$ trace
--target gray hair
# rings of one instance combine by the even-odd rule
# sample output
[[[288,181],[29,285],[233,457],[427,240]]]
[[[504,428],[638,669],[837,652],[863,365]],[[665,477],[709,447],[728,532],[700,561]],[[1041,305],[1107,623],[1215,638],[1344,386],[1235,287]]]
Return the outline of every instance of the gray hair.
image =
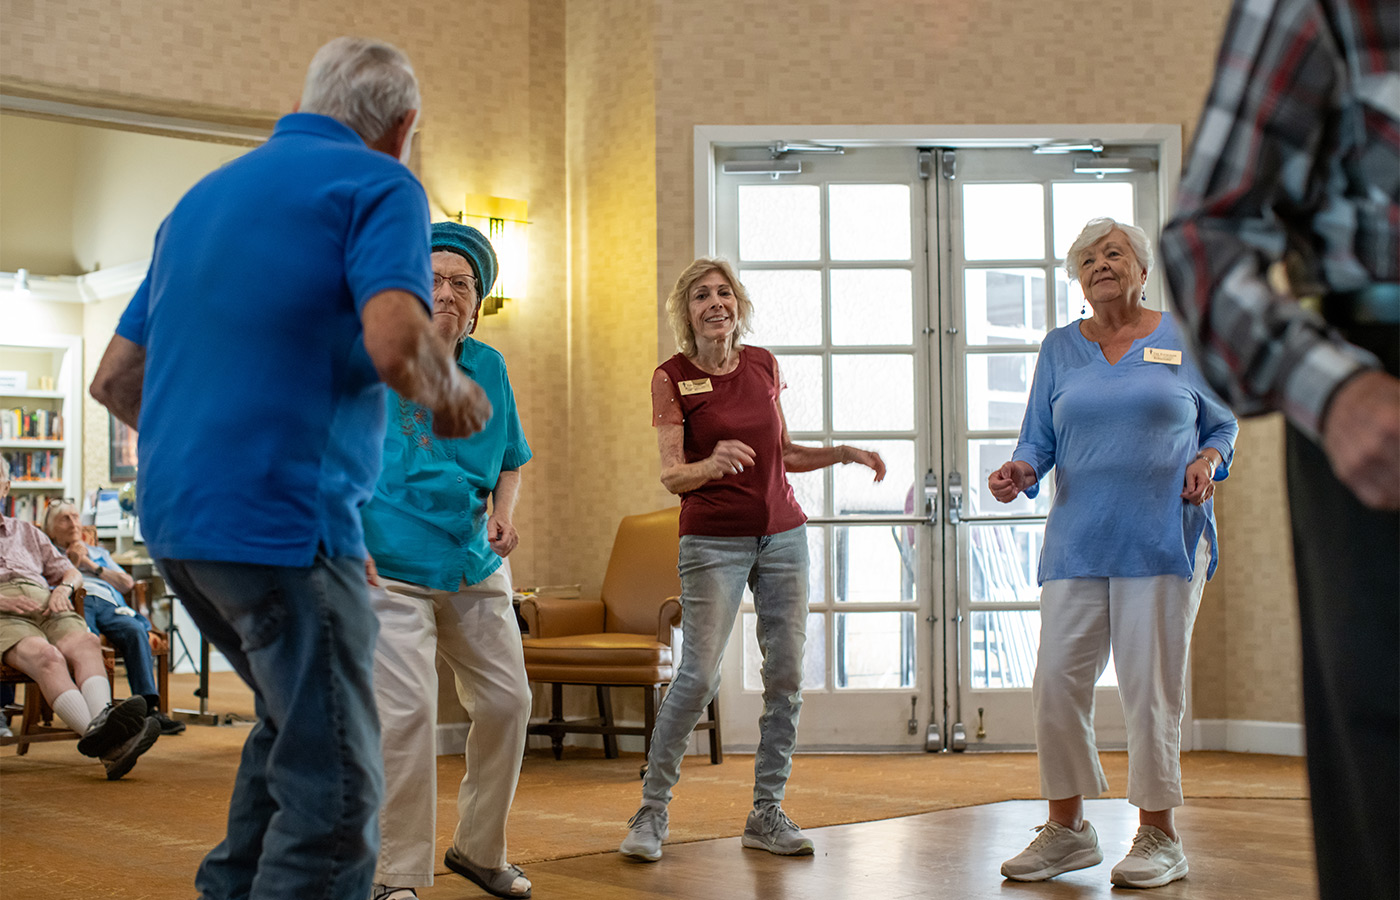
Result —
[[[52,517],[60,512],[70,509],[78,511],[77,505],[73,502],[65,499],[50,504],[45,511],[43,521],[43,530],[46,535],[49,535]]]
[[[411,65],[406,55],[388,43],[363,38],[341,37],[329,42],[318,51],[309,66],[300,103],[300,111],[330,116],[351,128],[367,143],[377,141],[405,114],[421,107],[419,87]]]
[[[666,312],[679,350],[685,357],[693,357],[697,350],[697,346],[689,314],[689,291],[694,284],[711,272],[718,271],[730,285],[736,300],[736,323],[732,345],[737,351],[742,345],[742,337],[751,331],[753,316],[753,305],[746,290],[739,280],[731,264],[726,259],[701,257],[695,260],[681,273],[666,301]]]
[[[1145,272],[1150,271],[1153,263],[1153,254],[1149,240],[1144,230],[1136,226],[1118,222],[1110,217],[1094,218],[1088,222],[1070,247],[1065,257],[1064,268],[1071,281],[1079,279],[1079,264],[1087,249],[1116,229],[1124,233],[1140,267]]]

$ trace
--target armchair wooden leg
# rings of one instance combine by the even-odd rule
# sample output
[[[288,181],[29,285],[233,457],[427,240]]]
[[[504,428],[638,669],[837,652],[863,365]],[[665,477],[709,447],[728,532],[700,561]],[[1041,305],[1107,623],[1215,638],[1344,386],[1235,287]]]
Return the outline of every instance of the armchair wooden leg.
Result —
[[[596,685],[597,698],[600,716],[603,726],[608,729],[615,725],[611,701],[610,688],[605,685]],[[618,757],[617,738],[615,734],[604,732],[602,737],[605,754],[605,758],[614,759]]]
[[[708,707],[710,721],[713,725],[709,730],[709,744],[711,763],[717,765],[723,762],[723,757],[718,700],[718,695],[710,703]]]
[[[551,684],[552,692],[552,714],[550,722],[563,724],[564,720],[563,713],[563,685],[559,683]],[[562,751],[564,734],[561,728],[550,733],[553,755],[556,760],[562,759]]]

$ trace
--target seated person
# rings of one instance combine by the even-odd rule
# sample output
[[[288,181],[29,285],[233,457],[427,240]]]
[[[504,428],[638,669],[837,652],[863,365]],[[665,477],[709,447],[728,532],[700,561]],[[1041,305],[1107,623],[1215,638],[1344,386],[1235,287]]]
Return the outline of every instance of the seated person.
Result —
[[[146,701],[140,694],[114,704],[98,641],[73,609],[72,598],[82,577],[35,525],[0,514],[0,660],[33,678],[61,721],[82,736],[78,742],[79,753],[102,760],[110,781],[124,776],[160,736],[160,724],[146,715]],[[0,500],[9,494],[10,476],[7,467],[0,465]]]
[[[80,512],[72,502],[63,501],[50,506],[45,516],[44,530],[49,538],[83,576],[86,595],[83,613],[89,630],[104,637],[123,655],[130,692],[145,698],[149,715],[158,721],[163,735],[179,734],[187,729],[185,723],[171,719],[160,707],[154,672],[153,652],[161,647],[164,639],[157,633],[152,635],[150,621],[126,604],[122,595],[131,591],[135,580],[117,564],[105,548],[88,545],[83,539]]]

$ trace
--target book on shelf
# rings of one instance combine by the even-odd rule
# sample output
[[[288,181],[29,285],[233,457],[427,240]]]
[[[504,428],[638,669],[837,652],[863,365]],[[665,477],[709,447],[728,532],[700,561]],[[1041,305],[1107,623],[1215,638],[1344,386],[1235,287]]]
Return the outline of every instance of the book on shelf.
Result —
[[[0,463],[7,467],[12,481],[18,482],[29,481],[62,481],[62,452],[53,450],[7,450],[0,454]]]
[[[62,498],[55,496],[27,494],[19,496],[12,494],[0,500],[0,514],[32,523],[41,527],[43,518],[48,509],[52,504],[60,502]]]
[[[45,408],[30,410],[23,407],[14,407],[0,412],[0,440],[21,440],[25,439],[46,440],[63,440],[63,415],[59,412]]]

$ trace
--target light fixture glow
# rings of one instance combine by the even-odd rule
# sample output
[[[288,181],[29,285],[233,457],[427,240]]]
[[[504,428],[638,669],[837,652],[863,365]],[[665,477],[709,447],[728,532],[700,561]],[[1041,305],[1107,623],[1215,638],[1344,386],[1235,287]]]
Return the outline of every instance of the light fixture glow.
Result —
[[[487,235],[497,256],[498,272],[495,284],[490,294],[482,299],[482,314],[491,315],[499,311],[507,300],[518,299],[524,295],[528,269],[527,202],[485,195],[465,195],[463,209],[458,215],[458,221],[478,228]]]

